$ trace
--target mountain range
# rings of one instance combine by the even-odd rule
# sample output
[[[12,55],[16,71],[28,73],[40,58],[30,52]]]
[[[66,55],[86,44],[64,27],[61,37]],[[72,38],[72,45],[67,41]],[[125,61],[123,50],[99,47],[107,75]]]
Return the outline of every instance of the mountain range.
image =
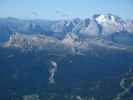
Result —
[[[48,99],[57,100],[133,100],[133,87],[132,83],[133,75],[133,20],[124,20],[117,16],[110,14],[104,15],[98,14],[90,18],[82,19],[78,18],[65,20],[54,20],[56,21],[38,19],[34,20],[26,20],[14,18],[0,18],[0,84],[0,100],[27,100],[27,98],[34,100],[50,100]]]
[[[92,37],[101,37],[114,39],[114,41],[118,39],[118,40],[122,40],[122,42],[129,41],[125,43],[128,43],[133,40],[130,38],[133,37],[133,21],[131,20],[124,20],[121,18],[117,16],[110,14],[105,15],[99,14],[96,15],[94,15],[93,18],[89,18],[83,19],[78,18],[65,20],[54,20],[56,21],[46,20],[37,19],[35,20],[25,20],[14,18],[8,17],[10,18],[0,18],[0,40],[1,42],[9,39],[9,36],[15,32],[21,33],[24,34],[44,34],[49,36],[53,36],[60,39],[64,38],[67,33],[77,33],[75,34],[81,37],[87,37],[85,38]],[[118,38],[119,37],[121,38]],[[123,37],[125,38],[122,38]]]

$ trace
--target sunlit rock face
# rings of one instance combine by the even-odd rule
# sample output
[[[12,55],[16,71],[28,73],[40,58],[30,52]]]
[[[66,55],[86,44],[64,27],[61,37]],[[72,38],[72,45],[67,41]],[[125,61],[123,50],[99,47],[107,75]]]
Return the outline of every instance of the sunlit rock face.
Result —
[[[67,33],[63,39],[61,39],[61,40],[55,37],[43,35],[34,34],[32,35],[28,35],[19,33],[15,33],[11,35],[8,41],[2,44],[1,46],[5,48],[18,48],[23,51],[45,51],[57,53],[62,54],[79,54],[79,55],[89,51],[92,49],[95,49],[95,46],[99,47],[103,47],[109,49],[118,49],[122,50],[125,49],[125,50],[129,47],[128,44],[128,42],[130,46],[130,41],[132,44],[132,37],[127,35],[127,37],[121,37],[124,35],[122,34],[115,33],[118,35],[117,38],[115,34],[114,36],[112,35],[110,39],[104,38],[93,38],[95,37],[89,38],[79,37],[81,36],[75,33]]]

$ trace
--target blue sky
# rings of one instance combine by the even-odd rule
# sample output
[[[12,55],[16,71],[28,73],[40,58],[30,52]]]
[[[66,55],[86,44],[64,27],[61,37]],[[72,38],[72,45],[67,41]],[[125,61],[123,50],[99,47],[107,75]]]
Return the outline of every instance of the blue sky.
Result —
[[[133,19],[133,0],[0,0],[0,17],[14,17],[26,19],[39,19],[37,18],[46,19],[53,19],[68,18],[79,17],[83,18],[87,17],[91,17],[92,15],[101,13],[102,14],[111,13],[119,16],[124,18],[125,19]]]

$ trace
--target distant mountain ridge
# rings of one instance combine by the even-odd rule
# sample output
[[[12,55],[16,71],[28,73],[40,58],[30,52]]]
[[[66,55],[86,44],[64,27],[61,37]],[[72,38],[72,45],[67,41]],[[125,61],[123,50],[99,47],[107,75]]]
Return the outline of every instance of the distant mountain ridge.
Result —
[[[24,20],[13,18],[6,18],[0,19],[0,42],[9,40],[9,36],[10,38],[12,34],[16,32],[21,34],[32,35],[43,35],[53,37],[58,39],[61,40],[65,38],[67,34],[72,33],[73,33],[81,39],[92,38],[99,38],[120,44],[128,45],[132,45],[133,43],[133,21],[131,20],[124,21],[123,19],[119,17],[111,14],[104,15],[100,14],[96,14],[98,15],[94,15],[92,19],[88,18],[84,19],[85,20],[77,18],[69,20],[58,20],[54,21],[46,20]]]

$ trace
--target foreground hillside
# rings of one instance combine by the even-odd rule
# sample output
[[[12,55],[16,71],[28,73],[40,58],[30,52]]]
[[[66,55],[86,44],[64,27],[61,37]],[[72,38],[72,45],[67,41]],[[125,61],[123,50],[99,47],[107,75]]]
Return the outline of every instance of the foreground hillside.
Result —
[[[66,53],[60,54],[43,50],[39,51],[27,51],[17,48],[0,48],[0,77],[2,81],[0,81],[0,98],[3,99],[11,100],[11,98],[14,100],[21,100],[21,98],[27,98],[23,95],[30,95],[41,100],[53,98],[52,100],[61,100],[59,99],[68,100],[79,100],[75,98],[83,98],[80,100],[87,100],[84,98],[89,98],[92,100],[91,98],[94,98],[94,100],[112,100],[114,98],[122,91],[125,91],[121,88],[120,84],[125,75],[130,69],[130,73],[132,73],[133,63],[132,64],[133,56],[133,52],[119,49],[111,49],[96,47],[91,51],[85,52],[83,55],[77,54]],[[132,100],[132,92],[128,91],[126,95],[130,95],[128,100]],[[132,81],[132,76],[131,74],[129,81],[133,82]],[[130,82],[126,84],[130,86]],[[125,100],[124,98],[119,100]]]

